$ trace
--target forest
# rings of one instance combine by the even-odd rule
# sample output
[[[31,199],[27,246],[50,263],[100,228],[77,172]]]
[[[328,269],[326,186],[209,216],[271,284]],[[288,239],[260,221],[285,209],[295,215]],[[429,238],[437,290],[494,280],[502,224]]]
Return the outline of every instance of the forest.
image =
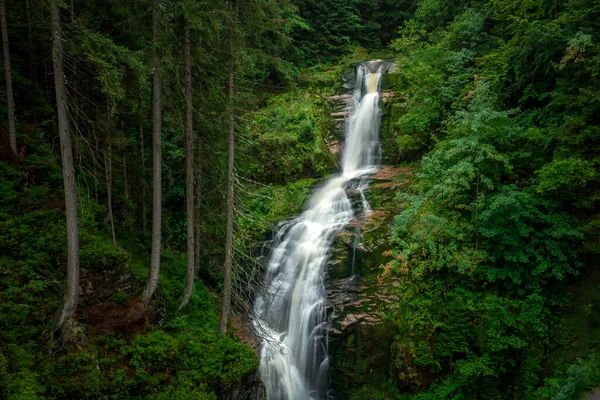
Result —
[[[127,0],[0,0],[0,20],[3,52],[0,91],[0,399],[289,399],[458,400],[485,399],[586,400],[600,394],[600,5],[597,0]],[[355,211],[352,221],[335,228],[318,282],[326,291],[316,304],[325,321],[318,325],[321,388],[306,397],[273,392],[265,377],[268,341],[255,306],[277,255],[276,244],[344,167],[344,126],[348,125],[352,94],[362,87],[356,76],[370,59],[385,63],[374,111],[381,109],[379,172],[349,179],[340,190]],[[370,188],[351,185],[359,179],[370,180]]]

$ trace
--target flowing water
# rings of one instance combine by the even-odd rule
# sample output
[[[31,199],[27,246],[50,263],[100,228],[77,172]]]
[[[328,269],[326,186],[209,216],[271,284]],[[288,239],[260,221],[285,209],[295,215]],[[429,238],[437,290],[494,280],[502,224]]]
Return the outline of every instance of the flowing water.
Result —
[[[325,333],[326,317],[324,303],[325,297],[324,276],[332,242],[336,232],[350,222],[354,215],[350,201],[344,189],[351,184],[360,192],[364,212],[368,213],[370,209],[362,191],[366,188],[368,174],[375,172],[379,163],[379,128],[380,120],[379,97],[379,84],[384,64],[378,60],[358,65],[355,88],[353,113],[347,119],[342,159],[342,170],[340,174],[331,178],[312,195],[307,209],[297,218],[282,225],[276,235],[265,278],[265,290],[257,297],[254,307],[254,326],[262,340],[259,371],[269,400],[327,400],[328,370],[327,339]]]

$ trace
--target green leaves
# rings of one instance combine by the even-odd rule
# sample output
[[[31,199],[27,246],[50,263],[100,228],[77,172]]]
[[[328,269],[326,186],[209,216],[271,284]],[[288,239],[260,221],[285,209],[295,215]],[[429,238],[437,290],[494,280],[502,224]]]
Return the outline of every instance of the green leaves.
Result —
[[[420,398],[527,398],[541,382],[542,367],[551,357],[547,343],[556,333],[552,320],[558,306],[552,299],[567,292],[559,281],[571,282],[582,266],[578,249],[594,252],[598,242],[597,187],[597,126],[591,117],[596,111],[597,75],[591,56],[596,50],[588,33],[575,25],[566,30],[564,21],[574,21],[559,3],[497,1],[472,4],[472,8],[459,11],[427,0],[420,3],[415,18],[405,25],[392,47],[403,52],[399,57],[401,80],[395,89],[406,94],[399,98],[402,113],[395,121],[400,150],[431,150],[423,157],[414,195],[399,195],[405,209],[394,220],[395,260],[390,262],[399,278],[398,302],[390,313],[397,332],[394,345],[396,364],[392,370],[404,387],[422,390],[418,385],[433,375],[439,378]],[[579,393],[585,386],[574,371],[565,393]]]
[[[281,183],[294,178],[322,176],[331,170],[334,163],[334,157],[327,145],[332,139],[329,134],[333,128],[333,121],[328,112],[329,107],[323,100],[306,92],[293,92],[286,94],[272,97],[268,105],[254,114],[247,115],[250,120],[243,135],[243,148],[240,165],[245,175],[250,178],[268,183]]]
[[[573,193],[577,189],[585,186],[597,176],[596,170],[591,162],[578,158],[571,157],[563,160],[554,160],[544,166],[539,170],[535,172],[537,176],[537,184],[535,189],[538,193],[553,192],[560,192]]]

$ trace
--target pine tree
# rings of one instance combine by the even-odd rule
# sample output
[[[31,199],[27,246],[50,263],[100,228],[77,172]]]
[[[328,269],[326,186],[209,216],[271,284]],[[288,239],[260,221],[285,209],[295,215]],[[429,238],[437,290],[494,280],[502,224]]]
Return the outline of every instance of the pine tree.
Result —
[[[51,22],[53,42],[52,51],[58,120],[58,128],[60,141],[67,225],[67,242],[68,246],[67,261],[67,288],[66,295],[57,313],[54,330],[62,330],[74,317],[77,309],[79,293],[79,239],[77,215],[77,194],[69,118],[67,110],[67,98],[64,63],[64,53],[59,8],[56,0],[51,0]]]
[[[9,133],[9,144],[12,151],[16,158],[18,150],[17,148],[16,131],[15,106],[12,81],[12,74],[7,23],[6,13],[5,0],[0,0],[0,20],[2,39],[4,64],[6,85]]]
[[[162,157],[161,130],[162,121],[161,116],[161,92],[160,59],[158,45],[160,37],[159,27],[160,9],[160,0],[153,0],[153,9],[152,16],[154,57],[153,58],[153,107],[152,122],[153,126],[152,139],[152,145],[153,197],[152,237],[151,256],[151,262],[148,280],[143,296],[144,304],[148,302],[154,294],[158,285],[160,265],[162,221]]]
[[[228,105],[227,109],[228,117],[228,158],[227,181],[227,207],[225,261],[224,264],[224,273],[223,300],[220,324],[220,332],[225,335],[231,306],[231,287],[232,275],[233,253],[233,219],[234,195],[233,191],[234,155],[234,114],[233,107],[234,85],[234,67],[233,44],[233,1],[229,0],[228,4],[229,14],[229,33],[228,31],[229,43],[228,49],[229,55],[228,80]]]

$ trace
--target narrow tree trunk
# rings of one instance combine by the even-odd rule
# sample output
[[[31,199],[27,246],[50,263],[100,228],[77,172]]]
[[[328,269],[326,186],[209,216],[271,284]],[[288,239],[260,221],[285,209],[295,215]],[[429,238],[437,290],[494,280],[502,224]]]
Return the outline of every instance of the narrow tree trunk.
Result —
[[[202,143],[200,138],[198,138],[196,149],[195,178],[194,186],[195,190],[195,212],[194,216],[195,242],[195,259],[196,265],[197,270],[199,270],[200,254],[200,244],[201,234],[200,223],[201,193],[202,195],[201,188],[202,183],[201,168],[201,147]]]
[[[132,250],[133,233],[134,229],[132,215],[132,209],[130,199],[129,176],[128,162],[128,158],[124,156],[123,161],[123,194],[125,201],[124,218],[128,225],[129,231],[128,247],[128,251],[131,252]]]
[[[37,83],[37,77],[35,65],[36,65],[35,58],[35,51],[33,46],[32,21],[31,12],[31,8],[29,4],[29,0],[24,0],[25,19],[27,27],[28,52],[29,58],[31,79],[33,83]]]
[[[233,105],[234,83],[233,33],[233,5],[232,0],[229,0],[228,4],[229,14],[229,60],[228,83],[228,109],[227,111],[229,119],[228,130],[228,160],[227,183],[227,203],[226,240],[224,270],[223,300],[220,324],[220,333],[225,334],[227,329],[227,325],[231,306],[231,288],[232,274],[233,252],[233,194],[234,150],[234,124]]]
[[[3,52],[7,98],[8,119],[9,131],[9,144],[12,151],[16,158],[18,150],[17,148],[16,131],[15,106],[12,82],[12,76],[10,56],[8,32],[5,3],[5,0],[0,0],[0,21],[3,46]]]
[[[61,150],[62,166],[64,182],[65,202],[67,226],[67,243],[68,247],[67,268],[67,290],[65,298],[59,310],[55,324],[55,330],[62,328],[65,322],[74,318],[77,307],[79,290],[79,245],[77,215],[76,183],[73,162],[73,156],[67,107],[67,100],[64,65],[64,55],[60,22],[60,12],[56,0],[51,0],[51,15],[53,42],[52,51],[58,120],[58,127]]]
[[[95,143],[94,149],[90,148],[90,153],[92,158],[93,164],[92,171],[92,175],[94,182],[94,197],[97,204],[99,204],[99,189],[98,191],[99,183],[99,175],[102,174],[98,172],[99,167],[98,154],[96,153],[98,149],[98,140],[94,126],[92,126],[92,130],[94,138],[94,145]],[[88,112],[89,115],[89,109]]]
[[[141,203],[140,208],[142,223],[142,230],[144,234],[146,234],[147,228],[147,221],[146,198],[146,184],[144,144],[143,118],[142,109],[142,100],[141,95],[138,98],[138,109],[140,118],[139,133],[139,142],[140,160],[142,173],[141,182]]]
[[[153,77],[153,113],[152,117],[153,123],[152,141],[153,151],[153,200],[152,233],[151,262],[148,281],[143,294],[143,298],[144,304],[148,302],[154,294],[158,283],[160,266],[161,238],[162,187],[161,182],[162,177],[161,164],[161,96],[160,63],[160,56],[157,48],[159,40],[159,22],[160,0],[153,0],[153,11],[152,15],[153,25],[153,37],[154,55],[153,64],[154,68]]]
[[[77,59],[75,56],[72,61],[72,72],[73,78],[71,82],[72,88],[72,92],[71,96],[72,100],[72,110],[71,115],[73,126],[73,131],[76,137],[80,134],[79,127],[79,121],[78,88],[76,79],[78,75],[77,63]],[[70,20],[71,24],[74,24],[75,20],[74,0],[70,0]],[[107,104],[108,106],[108,99]]]
[[[478,163],[477,170],[476,191],[475,203],[476,219],[476,251],[478,250],[479,246],[479,196],[480,174],[479,165]]]
[[[196,271],[200,271],[200,264],[201,223],[201,217],[202,177],[202,138],[198,132],[197,138],[195,172],[195,219],[194,223],[195,227],[195,251]],[[198,92],[202,94],[202,88],[200,80],[198,78]],[[201,105],[201,96],[199,99],[199,108]]]
[[[191,46],[190,33],[189,29],[185,29],[185,94],[186,98],[185,113],[185,153],[186,185],[186,209],[187,231],[187,263],[186,286],[182,302],[179,309],[184,308],[188,303],[192,294],[194,283],[194,269],[195,263],[194,258],[195,254],[194,241],[194,179],[193,158],[194,154],[193,149],[193,129],[192,106],[192,98],[191,53]]]
[[[127,157],[123,157],[123,195],[126,202],[126,206],[128,210],[129,207],[129,182],[128,171],[128,167],[127,165],[128,161]]]
[[[109,142],[106,147],[105,160],[105,176],[107,188],[107,194],[108,216],[109,221],[111,229],[111,233],[114,247],[116,250],[117,246],[114,222],[114,217],[112,205],[112,146]]]

